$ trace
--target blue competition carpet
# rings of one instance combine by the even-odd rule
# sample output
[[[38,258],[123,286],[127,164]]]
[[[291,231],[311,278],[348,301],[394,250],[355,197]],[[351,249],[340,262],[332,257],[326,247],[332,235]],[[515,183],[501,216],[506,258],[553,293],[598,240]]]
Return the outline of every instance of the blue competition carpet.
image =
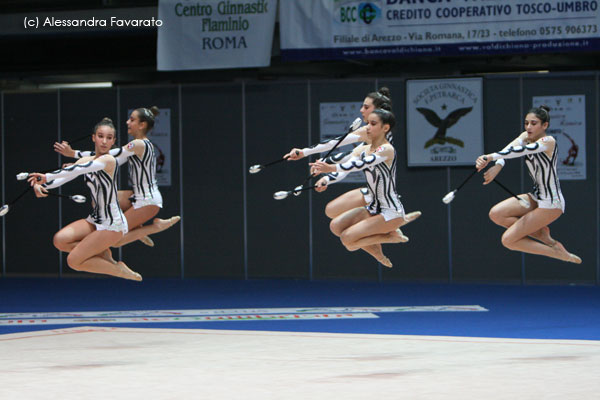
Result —
[[[324,318],[301,320],[254,320],[133,323],[129,322],[98,324],[94,326],[211,329],[226,329],[352,333],[522,338],[600,340],[600,288],[593,286],[545,286],[381,283],[345,282],[319,282],[284,280],[259,280],[241,281],[219,280],[146,280],[142,284],[115,279],[21,279],[5,278],[0,281],[0,319],[11,319],[6,314],[22,313],[151,310],[169,310],[342,307],[442,306],[477,305],[489,310],[469,312],[438,311],[372,312],[377,317],[340,319]],[[88,325],[88,323],[30,325],[22,321],[0,325],[0,334]]]

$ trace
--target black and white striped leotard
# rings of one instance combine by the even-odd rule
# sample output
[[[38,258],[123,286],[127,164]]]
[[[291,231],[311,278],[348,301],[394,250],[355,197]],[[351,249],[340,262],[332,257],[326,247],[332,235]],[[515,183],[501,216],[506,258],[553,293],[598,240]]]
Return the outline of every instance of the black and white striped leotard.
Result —
[[[338,153],[328,157],[325,161],[330,164],[337,163],[343,163],[348,161],[352,156],[353,150],[345,152]],[[360,190],[366,204],[370,204],[373,200],[372,194],[367,187],[361,187]],[[389,143],[393,145],[392,141],[394,136],[390,130],[386,135],[386,139]],[[367,145],[369,144],[363,141],[360,145]],[[394,174],[395,177],[395,171]]]
[[[156,176],[156,157],[154,145],[148,139],[144,139],[145,149],[141,158],[134,154],[128,158],[129,162],[129,179],[133,192],[132,201],[135,208],[139,208],[148,205],[156,205],[162,208],[162,197],[158,187]]]
[[[396,188],[396,177],[397,155],[395,150],[392,145],[385,145],[378,148],[374,153],[368,154],[367,151],[371,145],[362,145],[357,148],[352,156],[344,162],[337,165],[337,172],[331,173],[327,175],[328,181],[332,183],[341,180],[349,173],[355,171],[363,171],[367,182],[367,188],[369,201],[366,208],[371,214],[382,214],[386,221],[396,218],[404,217],[404,209]],[[388,157],[381,154],[389,146],[392,154],[390,166],[388,164]]]
[[[141,158],[133,151],[134,143],[133,141],[123,147],[111,149],[109,153],[115,157],[119,166],[128,162],[129,182],[132,188],[133,194],[130,198],[134,208],[137,209],[149,205],[155,205],[162,208],[163,201],[162,196],[158,187],[156,176],[156,157],[154,145],[149,139],[143,139],[144,147],[144,152]],[[85,156],[94,155],[94,152],[89,152],[75,151],[76,159]]]
[[[118,172],[118,163],[111,177],[105,170],[101,170],[87,173],[83,176],[86,184],[90,190],[92,200],[93,210],[86,220],[95,225],[100,230],[123,231],[125,234],[128,230],[127,221],[122,211],[119,206],[117,193],[116,180]]]
[[[545,208],[560,208],[564,211],[565,205],[565,201],[561,191],[560,184],[557,172],[558,144],[556,143],[551,157],[548,157],[546,153],[542,152],[533,154],[529,154],[525,156],[525,162],[530,175],[534,182],[533,188],[531,193],[532,197],[538,201],[538,206]]]
[[[86,162],[72,165],[46,174],[47,181],[43,186],[48,189],[56,188],[72,180],[76,177],[84,174],[84,179],[91,192],[93,210],[86,220],[90,223],[95,225],[98,230],[104,230],[119,231],[125,233],[128,231],[127,221],[120,208],[118,202],[116,183],[116,178],[118,170],[118,163],[114,161],[115,167],[111,177],[105,170],[107,161],[109,156],[103,156],[98,159],[90,159]]]
[[[393,144],[393,136],[392,131],[389,131],[386,135],[386,139],[392,146]]]
[[[543,208],[560,208],[564,213],[565,207],[565,201],[561,191],[557,170],[558,150],[558,143],[554,142],[554,148],[550,157],[545,153],[548,149],[547,144],[549,140],[547,136],[537,141],[529,144],[522,141],[520,146],[509,146],[497,153],[492,154],[494,159],[507,158],[513,158],[521,156],[525,156],[525,163],[528,169],[529,174],[533,181],[533,188],[530,194],[533,199],[538,203],[538,207]]]

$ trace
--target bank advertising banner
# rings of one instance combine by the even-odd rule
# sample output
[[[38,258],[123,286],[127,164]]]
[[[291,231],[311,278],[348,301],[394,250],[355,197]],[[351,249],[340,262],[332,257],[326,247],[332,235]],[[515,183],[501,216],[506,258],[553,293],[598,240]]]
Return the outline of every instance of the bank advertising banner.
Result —
[[[456,56],[460,55],[538,53],[600,50],[600,13],[598,9],[599,0],[510,0],[312,0],[308,1],[280,0],[280,24],[282,57],[286,60],[372,58],[392,58],[408,56]]]
[[[406,96],[407,146],[408,166],[441,166],[474,165],[476,158],[483,154],[483,127],[482,78],[466,78],[464,79],[418,80],[408,80]]]
[[[270,62],[277,4],[277,0],[159,0],[158,17],[163,23],[158,29],[157,50],[157,69],[163,71],[258,67],[269,66]]]

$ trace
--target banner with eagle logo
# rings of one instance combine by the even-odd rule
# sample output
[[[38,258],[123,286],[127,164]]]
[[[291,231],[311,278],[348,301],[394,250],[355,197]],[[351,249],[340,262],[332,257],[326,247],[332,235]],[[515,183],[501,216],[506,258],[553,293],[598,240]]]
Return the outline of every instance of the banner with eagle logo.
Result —
[[[406,112],[407,128],[407,144],[408,166],[442,166],[473,165],[476,158],[483,153],[483,127],[482,78],[466,78],[460,79],[426,80],[408,80],[406,93],[407,97],[407,108]]]

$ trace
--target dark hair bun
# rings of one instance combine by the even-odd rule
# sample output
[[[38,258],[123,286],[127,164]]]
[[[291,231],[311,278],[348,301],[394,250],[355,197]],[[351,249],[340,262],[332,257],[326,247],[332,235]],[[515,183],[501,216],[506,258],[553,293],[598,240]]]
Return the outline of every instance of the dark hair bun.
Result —
[[[391,93],[388,87],[382,87],[377,90],[378,93],[389,98],[391,98]]]
[[[550,112],[551,108],[549,106],[545,105],[540,105],[539,108],[544,110],[548,113]]]
[[[152,112],[152,114],[155,116],[159,115],[160,111],[158,107],[157,106],[153,106],[148,109]]]
[[[391,104],[386,102],[380,105],[379,108],[384,110],[387,111],[392,112],[392,108]]]
[[[112,119],[108,118],[109,117],[105,117],[100,121],[104,123],[108,123],[112,124],[113,123]]]

